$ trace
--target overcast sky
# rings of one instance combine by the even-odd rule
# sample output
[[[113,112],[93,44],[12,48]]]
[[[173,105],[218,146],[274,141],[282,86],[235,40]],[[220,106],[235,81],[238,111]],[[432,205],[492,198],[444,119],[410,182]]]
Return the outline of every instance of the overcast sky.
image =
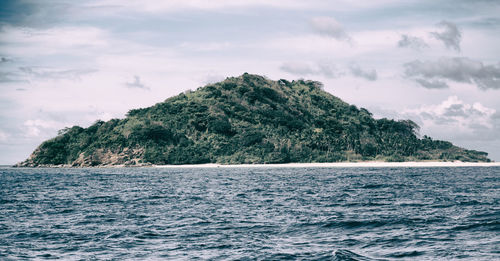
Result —
[[[413,1],[379,0],[304,1],[300,0],[128,0],[89,0],[73,1],[3,0],[0,6],[0,164],[12,164],[23,160],[44,140],[56,136],[59,129],[72,125],[88,126],[98,119],[122,118],[129,109],[150,106],[178,93],[245,72],[264,75],[273,80],[306,78],[323,82],[327,91],[348,102],[369,109],[377,118],[412,119],[421,126],[420,134],[451,141],[459,146],[488,152],[493,160],[500,161],[500,16],[500,1],[492,0],[417,0]]]

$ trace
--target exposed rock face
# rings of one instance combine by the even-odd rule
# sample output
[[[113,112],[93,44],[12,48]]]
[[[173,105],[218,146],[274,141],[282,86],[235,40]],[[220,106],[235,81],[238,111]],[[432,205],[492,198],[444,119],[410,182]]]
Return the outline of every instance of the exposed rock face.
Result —
[[[105,149],[97,149],[93,154],[86,156],[81,152],[79,156],[72,164],[73,167],[103,166],[123,165],[126,166],[134,166],[145,165],[139,162],[144,152],[143,148],[135,148],[133,149],[125,148],[121,151],[113,151]]]
[[[239,77],[232,78],[172,97],[151,107],[131,110],[124,119],[113,119],[106,122],[98,121],[88,128],[76,126],[62,130],[60,135],[41,144],[27,160],[17,165],[29,167],[42,166],[67,166],[78,167],[101,166],[141,166],[151,164],[187,164],[210,163],[235,164],[305,162],[328,162],[369,160],[388,161],[422,161],[426,160],[441,161],[489,161],[487,153],[459,148],[449,142],[434,140],[426,136],[419,138],[417,125],[409,120],[374,119],[369,111],[349,104],[322,90],[322,83],[301,80],[289,82],[285,80],[273,81],[257,75],[244,74]]]
[[[131,149],[125,148],[121,151],[114,151],[107,149],[97,149],[94,153],[87,155],[83,152],[78,155],[78,158],[69,164],[45,164],[41,166],[54,167],[93,167],[98,166],[102,167],[111,166],[149,166],[153,164],[149,163],[140,162],[144,152],[144,148],[135,148]],[[21,163],[16,165],[16,167],[37,167],[41,164],[37,164],[35,160],[38,152],[36,150],[27,160]]]

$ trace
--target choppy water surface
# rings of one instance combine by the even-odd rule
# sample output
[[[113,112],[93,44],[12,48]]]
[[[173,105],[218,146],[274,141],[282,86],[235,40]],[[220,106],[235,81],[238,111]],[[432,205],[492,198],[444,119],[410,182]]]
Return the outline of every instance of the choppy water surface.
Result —
[[[29,258],[44,259],[155,259],[274,260],[284,259],[299,260],[423,260],[450,259],[489,260],[500,259],[500,167],[483,168],[279,168],[159,169],[128,168],[120,169],[0,169],[0,260]]]

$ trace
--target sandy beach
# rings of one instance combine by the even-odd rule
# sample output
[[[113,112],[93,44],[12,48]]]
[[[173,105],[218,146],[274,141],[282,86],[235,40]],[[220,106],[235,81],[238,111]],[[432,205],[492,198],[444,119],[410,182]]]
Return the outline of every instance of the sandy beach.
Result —
[[[314,167],[335,168],[358,167],[386,167],[390,168],[397,167],[500,167],[500,162],[462,162],[458,161],[454,162],[378,162],[374,161],[372,162],[347,162],[325,163],[297,163],[275,164],[243,164],[233,165],[211,164],[176,165],[157,165],[152,167],[163,168],[305,168]]]

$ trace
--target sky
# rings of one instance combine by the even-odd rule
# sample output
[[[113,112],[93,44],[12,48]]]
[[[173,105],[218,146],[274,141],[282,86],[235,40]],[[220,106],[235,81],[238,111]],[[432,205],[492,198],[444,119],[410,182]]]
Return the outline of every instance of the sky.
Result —
[[[57,135],[58,130],[75,125],[86,127],[99,119],[123,118],[128,110],[150,106],[180,93],[247,72],[265,76],[273,80],[302,78],[323,82],[325,90],[349,103],[368,109],[376,118],[411,119],[420,125],[420,134],[450,141],[459,146],[488,152],[491,159],[500,161],[500,16],[500,1],[492,0],[371,0],[321,0],[168,0],[164,1],[144,0],[46,0],[3,0],[0,5],[0,164],[12,164],[25,160],[41,142]]]

